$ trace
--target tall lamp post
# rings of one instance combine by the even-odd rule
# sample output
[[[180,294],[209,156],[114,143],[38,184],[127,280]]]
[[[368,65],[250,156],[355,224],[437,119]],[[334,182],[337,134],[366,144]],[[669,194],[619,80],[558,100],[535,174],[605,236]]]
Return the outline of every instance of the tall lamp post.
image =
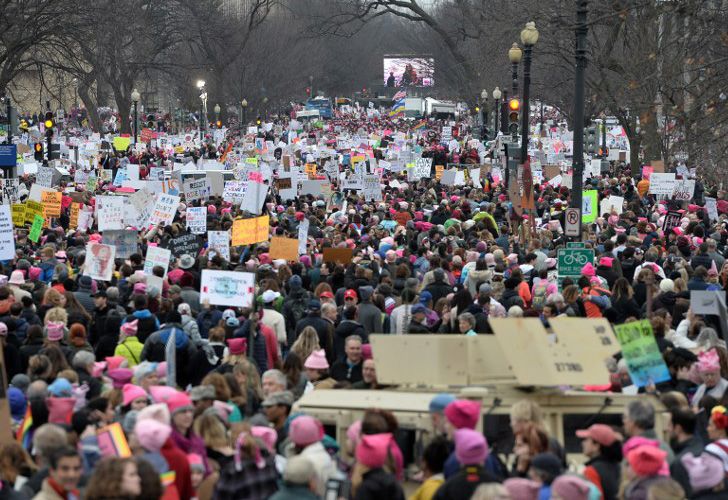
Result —
[[[499,124],[499,119],[500,101],[502,94],[501,90],[497,87],[492,91],[492,96],[494,100],[494,138],[498,136]]]
[[[484,139],[488,139],[489,135],[488,124],[488,92],[484,89],[480,93],[481,102],[482,120],[481,137]]]
[[[200,141],[203,141],[204,137],[203,126],[203,121],[206,122],[207,120],[206,105],[207,107],[207,93],[205,89],[206,82],[203,80],[198,80],[196,85],[200,92],[201,106],[200,113],[200,117],[198,121],[200,138]]]
[[[575,83],[574,106],[573,118],[574,122],[573,141],[573,153],[572,168],[573,172],[572,185],[571,207],[582,210],[583,179],[584,161],[583,157],[584,105],[585,70],[587,62],[586,56],[588,27],[587,26],[587,8],[588,0],[577,0],[576,21]],[[581,215],[578,225],[581,237]]]
[[[247,99],[244,98],[241,102],[242,112],[242,120],[244,127],[247,126],[247,111],[248,103]]]
[[[219,104],[216,104],[214,108],[215,117],[215,126],[218,127],[219,127],[218,121],[219,123],[219,117],[221,110],[221,108]]]
[[[518,66],[521,61],[522,55],[523,53],[521,49],[517,44],[518,43],[513,43],[512,47],[508,51],[508,57],[511,63],[512,75],[512,97],[516,97],[518,94]]]
[[[133,131],[134,135],[134,139],[133,143],[137,145],[138,127],[138,104],[140,100],[140,95],[136,88],[132,92],[131,97],[133,105],[133,121],[134,129]]]
[[[526,163],[527,159],[529,140],[530,118],[530,72],[532,53],[532,48],[538,41],[539,34],[534,22],[528,22],[520,34],[524,49],[523,89],[521,119],[521,163]]]

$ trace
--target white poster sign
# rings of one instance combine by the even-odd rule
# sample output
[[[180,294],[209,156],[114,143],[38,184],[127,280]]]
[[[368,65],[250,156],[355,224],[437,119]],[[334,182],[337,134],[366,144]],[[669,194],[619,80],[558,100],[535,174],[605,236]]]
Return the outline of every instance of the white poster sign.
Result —
[[[191,179],[184,182],[185,201],[188,203],[198,200],[206,200],[210,197],[211,188],[210,184],[206,177],[201,179]]]
[[[600,211],[599,215],[607,214],[611,214],[613,209],[617,215],[622,215],[624,199],[625,198],[613,195],[608,198],[603,199],[600,203]]]
[[[110,281],[112,277],[114,266],[115,246],[97,243],[89,243],[86,247],[86,257],[83,274],[100,281]]]
[[[689,201],[693,199],[695,188],[696,181],[693,179],[681,179],[675,181],[673,195],[673,199],[681,201]]]
[[[207,230],[207,207],[188,207],[186,213],[186,224],[188,229],[194,234],[204,234]]]
[[[149,224],[156,225],[162,222],[166,225],[170,225],[173,220],[180,203],[180,197],[178,196],[161,193],[157,193],[156,202],[153,210],[149,218]]]
[[[123,219],[124,215],[124,210],[125,198],[118,196],[96,196],[96,202],[98,225],[98,229],[102,232],[108,230],[119,230],[124,229]]]
[[[16,247],[13,232],[13,224],[12,219],[11,206],[6,204],[7,205],[0,205],[0,260],[11,260],[16,257],[15,253]]]
[[[675,173],[657,173],[653,172],[650,176],[649,185],[649,194],[672,196],[675,186]]]
[[[307,253],[307,246],[308,234],[310,223],[308,219],[304,219],[304,220],[300,222],[298,229],[298,251],[299,255],[303,255]]]
[[[164,268],[164,276],[166,276],[171,256],[171,250],[165,249],[155,246],[151,246],[147,248],[143,273],[149,275],[153,275],[152,271],[155,266],[160,266]]]
[[[211,256],[215,256],[212,254],[218,254],[228,262],[230,259],[230,233],[227,231],[208,231],[208,249]]]
[[[223,271],[206,269],[202,271],[201,279],[200,300],[203,303],[206,299],[212,305],[216,305],[236,307],[251,307],[255,288],[255,274],[251,273],[231,271]]]

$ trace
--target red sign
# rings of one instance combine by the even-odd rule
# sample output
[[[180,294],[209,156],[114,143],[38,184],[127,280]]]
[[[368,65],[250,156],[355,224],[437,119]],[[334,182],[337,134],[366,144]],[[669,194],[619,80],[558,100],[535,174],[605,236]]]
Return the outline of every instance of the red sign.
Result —
[[[148,128],[143,128],[141,132],[141,141],[146,143],[151,142],[152,139],[155,138],[156,134],[155,132]]]

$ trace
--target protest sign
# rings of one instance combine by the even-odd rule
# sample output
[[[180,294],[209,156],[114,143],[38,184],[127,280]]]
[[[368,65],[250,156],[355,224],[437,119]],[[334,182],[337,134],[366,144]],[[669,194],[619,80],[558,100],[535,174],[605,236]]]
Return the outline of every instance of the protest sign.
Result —
[[[260,182],[256,182],[252,180],[247,181],[247,188],[240,204],[241,211],[246,211],[252,214],[259,215],[268,193],[268,185]]]
[[[102,241],[103,244],[114,246],[116,250],[116,258],[126,259],[130,257],[132,254],[137,253],[137,238],[138,234],[136,231],[116,230],[108,230],[103,232]]]
[[[25,204],[12,204],[12,215],[13,225],[17,227],[23,227],[25,224]]]
[[[224,187],[222,196],[223,200],[234,204],[240,204],[243,200],[245,193],[247,189],[247,181],[225,181]]]
[[[648,180],[650,180],[651,176],[655,169],[651,166],[643,166],[642,169],[642,178]]]
[[[252,306],[253,298],[255,287],[255,274],[246,272],[224,271],[204,269],[201,276],[200,303],[207,301],[212,305],[216,305],[238,307],[248,307]]]
[[[206,207],[188,207],[186,213],[186,227],[194,234],[204,234],[207,230],[207,211]]]
[[[362,180],[363,184],[362,196],[367,200],[380,201],[383,199],[382,194],[382,190],[379,177],[378,175],[364,175]]]
[[[324,184],[330,184],[329,181],[323,180],[305,180],[301,182],[301,187],[298,193],[300,197],[301,196],[308,195],[318,196],[322,194]]]
[[[128,197],[128,202],[125,206],[124,215],[124,223],[132,227],[141,228],[147,227],[149,218],[155,205],[150,202],[152,198],[152,194],[145,189],[142,189]]]
[[[168,247],[172,254],[176,257],[186,254],[196,257],[202,246],[202,242],[197,234],[183,234],[174,238],[173,238],[168,241]]]
[[[34,242],[37,243],[40,237],[43,225],[45,221],[43,217],[39,215],[35,215],[29,234],[29,239]]]
[[[323,253],[323,262],[331,262],[338,263],[344,265],[348,264],[352,259],[353,253],[352,249],[348,248],[324,248]]]
[[[162,193],[157,193],[156,203],[149,217],[149,223],[152,225],[156,225],[162,222],[166,225],[170,225],[173,220],[180,202],[180,197],[178,196]]]
[[[630,377],[635,386],[640,387],[671,380],[670,374],[657,345],[649,320],[641,320],[614,326],[615,334],[622,348],[622,353],[627,365]]]
[[[125,198],[118,196],[96,196],[96,202],[98,225],[99,231],[114,230],[119,230],[124,229],[123,218]]]
[[[36,175],[36,185],[47,188],[52,188],[53,184],[53,179],[54,169],[47,167],[40,167]]]
[[[230,233],[227,231],[207,231],[208,239],[208,250],[210,254],[218,254],[228,262],[230,259],[230,253],[229,249],[230,243]]]
[[[0,205],[0,260],[10,260],[15,258],[15,241],[13,233],[13,220],[10,205]]]
[[[211,191],[210,183],[206,177],[202,179],[191,179],[184,182],[185,201],[188,203],[199,200],[206,200],[209,198]]]
[[[153,274],[153,268],[156,266],[161,266],[164,270],[163,276],[166,276],[171,256],[171,250],[165,249],[155,246],[149,246],[146,253],[144,265],[144,274],[151,275]]]
[[[19,201],[18,190],[19,192],[19,179],[15,178],[9,179],[0,179],[0,192],[2,196],[2,200],[1,200],[3,204],[9,204],[18,203]]]
[[[413,166],[407,169],[407,177],[408,181],[417,181],[423,178],[430,178],[432,166],[433,158],[417,158]]]
[[[247,219],[238,219],[234,221],[232,231],[232,246],[236,246],[253,244],[268,240],[269,234],[269,215]]]
[[[283,237],[272,237],[270,241],[270,248],[269,253],[271,259],[283,259],[287,261],[297,261],[299,256],[298,249],[298,239]]]
[[[69,227],[73,229],[78,228],[79,209],[80,210],[81,203],[72,202],[70,208],[70,214]]]
[[[304,219],[304,220],[300,222],[298,229],[298,251],[299,255],[306,254],[307,246],[308,234],[310,223],[308,219]]]
[[[86,247],[86,257],[83,274],[100,281],[110,281],[113,276],[115,254],[116,248],[110,245],[99,243],[89,243]]]
[[[693,313],[697,315],[702,315],[706,314],[711,315],[720,315],[720,310],[721,306],[725,309],[725,297],[726,293],[724,290],[708,291],[702,291],[692,290],[690,296],[690,305]]]
[[[167,386],[176,388],[176,339],[177,329],[173,327],[165,345],[165,360],[167,365],[166,368],[166,382]]]
[[[622,197],[612,195],[608,198],[603,199],[600,203],[600,208],[599,215],[610,214],[614,211],[618,215],[622,214],[623,208],[624,198]]]
[[[44,217],[47,219],[55,217],[60,217],[61,213],[62,193],[53,191],[43,191],[41,194],[41,201],[44,211]]]
[[[122,137],[118,136],[113,138],[113,146],[116,151],[126,151],[131,143],[131,137]]]
[[[115,457],[126,458],[132,455],[127,439],[120,423],[115,422],[96,430],[96,436],[100,452],[103,457]]]
[[[664,216],[663,226],[662,228],[665,233],[669,232],[675,227],[679,227],[683,215],[676,211],[669,211],[667,215]]]
[[[716,198],[709,197],[705,197],[705,207],[707,211],[708,215],[712,221],[719,221],[719,214],[717,208],[717,202]]]
[[[674,185],[674,189],[672,195],[673,199],[681,201],[687,201],[692,200],[694,194],[696,181],[688,179],[681,179],[675,181]]]
[[[582,205],[582,223],[587,224],[594,222],[598,215],[598,191],[594,190],[588,190],[583,192]]]
[[[660,173],[654,172],[650,175],[649,194],[672,196],[675,186],[675,173]]]

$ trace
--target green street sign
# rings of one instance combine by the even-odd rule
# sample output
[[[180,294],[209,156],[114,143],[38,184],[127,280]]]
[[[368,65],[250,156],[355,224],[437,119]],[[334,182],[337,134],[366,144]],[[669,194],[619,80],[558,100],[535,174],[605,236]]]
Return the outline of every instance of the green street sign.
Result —
[[[570,248],[565,249],[560,249],[558,252],[558,265],[557,269],[559,278],[570,277],[577,277],[581,276],[581,269],[588,263],[594,263],[594,251],[590,249]]]
[[[586,243],[584,242],[567,242],[566,247],[568,249],[574,249],[576,248],[581,249],[585,249],[586,247]]]

